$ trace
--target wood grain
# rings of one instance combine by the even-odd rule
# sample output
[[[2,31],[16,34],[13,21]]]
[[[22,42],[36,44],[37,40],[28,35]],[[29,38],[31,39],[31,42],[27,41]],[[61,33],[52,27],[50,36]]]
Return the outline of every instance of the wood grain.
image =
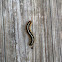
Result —
[[[62,0],[0,0],[0,62],[62,62]],[[26,31],[26,23],[29,21],[31,20],[33,23],[31,28],[35,38],[35,40],[34,44],[33,49],[31,49],[28,43],[29,43],[29,39],[30,40]]]

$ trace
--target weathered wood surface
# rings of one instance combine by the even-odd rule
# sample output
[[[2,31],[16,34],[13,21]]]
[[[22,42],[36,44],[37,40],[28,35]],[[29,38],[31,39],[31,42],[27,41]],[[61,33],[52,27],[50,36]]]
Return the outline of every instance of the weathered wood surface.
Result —
[[[62,62],[62,0],[0,0],[0,62]],[[25,30],[26,24],[29,20],[32,20],[33,21],[32,30],[34,34],[35,38],[34,49],[31,49],[28,44],[29,40],[29,38],[26,32],[26,28]]]

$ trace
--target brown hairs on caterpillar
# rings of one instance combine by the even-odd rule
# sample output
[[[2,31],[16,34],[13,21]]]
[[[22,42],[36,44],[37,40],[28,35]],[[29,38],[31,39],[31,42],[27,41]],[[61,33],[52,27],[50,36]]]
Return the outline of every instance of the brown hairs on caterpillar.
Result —
[[[31,28],[32,22],[33,21],[29,21],[26,26],[26,29],[28,34],[31,39],[30,43],[29,41],[29,47],[30,45],[32,50],[33,48],[34,40],[34,36],[30,28]]]

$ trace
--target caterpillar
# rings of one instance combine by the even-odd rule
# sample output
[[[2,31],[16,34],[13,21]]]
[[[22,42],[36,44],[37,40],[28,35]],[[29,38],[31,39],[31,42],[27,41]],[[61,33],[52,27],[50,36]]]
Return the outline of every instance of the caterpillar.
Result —
[[[30,43],[29,41],[29,46],[33,46],[34,42],[34,36],[30,28],[31,28],[32,22],[33,21],[29,21],[27,24],[26,29],[28,34],[31,39]],[[33,47],[32,48],[33,50]]]

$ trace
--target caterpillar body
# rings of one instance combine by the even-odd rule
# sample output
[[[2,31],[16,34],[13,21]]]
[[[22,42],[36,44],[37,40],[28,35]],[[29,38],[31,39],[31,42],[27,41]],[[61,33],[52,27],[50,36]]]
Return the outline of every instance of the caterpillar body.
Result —
[[[31,39],[30,43],[29,41],[29,46],[33,46],[34,42],[34,36],[30,28],[32,24],[32,21],[29,21],[27,24],[26,28],[27,32],[29,35]]]

